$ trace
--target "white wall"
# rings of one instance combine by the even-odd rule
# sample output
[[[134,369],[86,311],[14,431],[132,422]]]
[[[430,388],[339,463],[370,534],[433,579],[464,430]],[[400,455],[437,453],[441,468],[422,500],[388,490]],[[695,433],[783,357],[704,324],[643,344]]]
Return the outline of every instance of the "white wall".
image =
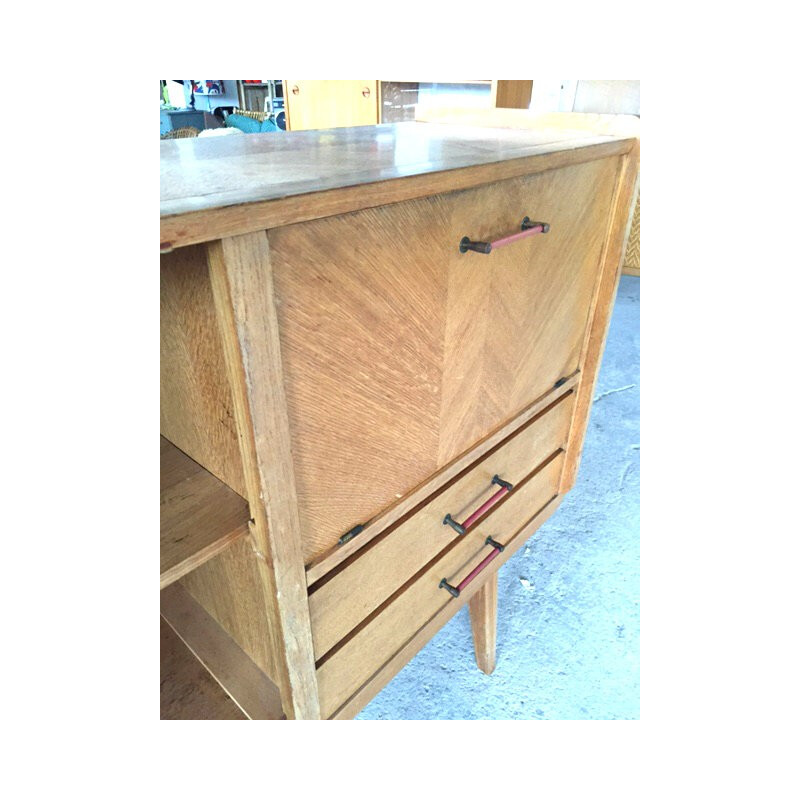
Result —
[[[572,111],[579,112],[619,114],[633,114],[638,115],[640,111],[640,82],[636,80],[579,80],[577,84],[574,103]]]
[[[530,109],[538,112],[569,111],[593,113],[628,114],[640,115],[640,80],[585,80],[563,79],[534,80]]]
[[[541,79],[533,81],[530,109],[541,113],[559,111],[572,111],[577,81],[561,79]]]

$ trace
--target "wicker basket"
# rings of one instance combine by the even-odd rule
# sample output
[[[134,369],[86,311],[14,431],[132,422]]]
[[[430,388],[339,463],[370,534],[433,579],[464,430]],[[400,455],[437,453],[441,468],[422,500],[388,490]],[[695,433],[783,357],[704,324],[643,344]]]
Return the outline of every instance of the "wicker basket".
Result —
[[[245,110],[237,108],[236,107],[232,113],[238,115],[254,119],[262,123],[270,117],[269,113],[265,112]]]
[[[623,265],[623,271],[627,274],[640,275],[640,201],[638,195],[630,231],[626,253]]]
[[[199,129],[189,126],[181,127],[167,132],[161,136],[161,139],[170,139],[193,138],[198,136],[200,132]]]

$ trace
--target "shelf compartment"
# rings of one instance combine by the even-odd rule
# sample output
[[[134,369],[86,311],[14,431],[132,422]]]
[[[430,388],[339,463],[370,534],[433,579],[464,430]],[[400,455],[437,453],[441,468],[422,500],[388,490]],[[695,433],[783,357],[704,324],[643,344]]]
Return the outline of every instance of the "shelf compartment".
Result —
[[[247,534],[249,515],[248,504],[243,498],[161,436],[161,479],[160,584],[163,589],[222,551],[238,538]]]
[[[161,631],[161,720],[245,720],[246,716],[174,632],[162,617],[160,621]]]
[[[189,593],[181,584],[174,584],[161,591],[161,616],[192,654],[224,690],[247,718],[257,720],[275,720],[284,719],[278,688]],[[196,718],[214,718],[212,709],[201,709],[197,703],[183,711],[176,702],[169,705],[172,718],[187,718],[183,714],[192,715]],[[192,701],[203,687],[190,679],[190,685],[186,686],[185,696]],[[165,660],[171,658],[171,653],[162,651],[162,670],[166,667]],[[182,674],[192,676],[188,666]]]

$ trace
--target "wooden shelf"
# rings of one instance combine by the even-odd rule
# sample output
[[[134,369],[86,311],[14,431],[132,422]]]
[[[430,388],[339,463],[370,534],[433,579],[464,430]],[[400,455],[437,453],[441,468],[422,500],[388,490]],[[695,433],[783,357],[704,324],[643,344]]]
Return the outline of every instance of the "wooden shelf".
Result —
[[[162,589],[216,555],[241,536],[248,534],[249,506],[244,499],[161,436],[161,524],[160,539],[161,549],[160,580]]]
[[[210,674],[247,719],[273,720],[284,719],[279,690],[269,678],[230,637],[226,632],[180,584],[175,584],[161,591],[161,616],[195,658],[197,663],[192,662],[185,651],[175,647],[176,643],[162,634],[162,719],[232,719],[241,718],[207,680]],[[197,670],[200,664],[208,673]]]
[[[161,623],[161,708],[160,719],[165,720],[198,720],[202,719],[221,720],[245,720],[247,717],[162,618]]]

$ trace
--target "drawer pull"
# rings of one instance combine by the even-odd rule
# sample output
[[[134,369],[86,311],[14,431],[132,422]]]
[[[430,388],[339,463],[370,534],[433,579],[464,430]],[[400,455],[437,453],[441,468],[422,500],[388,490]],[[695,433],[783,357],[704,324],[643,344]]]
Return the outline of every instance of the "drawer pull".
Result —
[[[358,524],[351,529],[340,537],[338,541],[338,545],[342,545],[351,540],[365,529],[365,524]]]
[[[459,597],[460,591],[457,587],[453,586],[447,582],[446,578],[443,578],[439,584],[439,588],[444,588],[454,597]]]
[[[533,221],[527,216],[522,220],[521,227],[521,232],[510,235],[491,242],[473,241],[466,236],[461,239],[459,246],[459,251],[464,254],[468,251],[472,251],[484,254],[489,254],[493,250],[539,233],[548,233],[550,229],[549,223],[538,221]]]
[[[485,545],[492,545],[493,551],[476,566],[457,586],[452,586],[444,577],[439,584],[439,588],[444,588],[454,597],[458,597],[463,589],[495,558],[505,549],[504,545],[496,541],[489,535],[485,541]]]
[[[466,528],[459,523],[455,521],[449,512],[443,519],[443,524],[451,526],[460,536],[466,534]]]
[[[502,487],[489,498],[462,523],[455,521],[449,513],[443,518],[443,524],[452,527],[460,535],[464,535],[473,523],[481,517],[503,497],[510,492],[513,488],[512,484],[502,479],[498,475],[494,475],[491,482],[494,485],[498,485]]]

